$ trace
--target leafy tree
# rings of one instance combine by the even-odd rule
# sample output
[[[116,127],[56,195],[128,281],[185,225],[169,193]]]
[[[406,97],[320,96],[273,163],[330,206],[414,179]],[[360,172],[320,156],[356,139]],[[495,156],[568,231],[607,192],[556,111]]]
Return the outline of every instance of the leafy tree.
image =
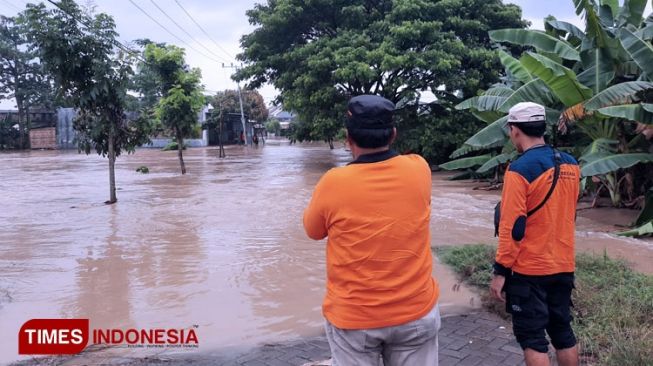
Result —
[[[179,146],[184,146],[183,139],[193,133],[193,128],[197,123],[197,117],[205,102],[205,98],[201,92],[201,73],[199,69],[190,69],[184,62],[184,50],[175,46],[169,46],[161,47],[154,44],[148,44],[145,51],[146,61],[155,73],[159,82],[161,98],[156,107],[156,115],[165,127],[172,132]],[[183,158],[183,148],[177,148],[182,175],[187,172]]]
[[[27,29],[22,16],[16,18],[0,16],[0,99],[15,99],[18,112],[19,138],[18,148],[24,149],[28,147],[29,117],[29,109],[35,106],[47,106],[51,103],[52,87],[48,77],[38,60],[36,52],[31,50],[32,45],[28,38]]]
[[[269,133],[274,133],[275,135],[279,135],[280,133],[281,127],[280,123],[278,119],[273,118],[273,119],[268,120],[265,124],[266,131]]]
[[[261,123],[267,120],[269,112],[262,96],[255,90],[242,90],[243,106],[243,110],[245,115],[259,123]],[[238,93],[236,90],[225,90],[218,93],[209,100],[213,106],[213,107],[225,113],[236,113],[240,114],[240,107]]]
[[[19,134],[18,129],[14,128],[15,122],[14,123],[8,114],[6,117],[0,119],[0,150],[13,149],[17,147],[16,145],[19,140]]]
[[[258,28],[240,40],[244,51],[239,57],[248,65],[237,74],[238,79],[249,80],[249,86],[255,88],[269,81],[281,92],[278,102],[283,102],[284,107],[297,112],[299,122],[293,130],[297,140],[333,140],[342,128],[346,101],[352,96],[368,93],[379,94],[395,102],[410,101],[413,106],[406,114],[420,119],[417,103],[420,92],[431,91],[439,96],[466,97],[474,95],[479,88],[485,88],[499,80],[501,66],[495,52],[490,49],[489,29],[526,26],[518,6],[504,4],[499,0],[443,0],[437,1],[415,0],[329,0],[308,2],[297,0],[277,0],[257,5],[247,13],[251,24]],[[406,121],[408,127],[418,129],[433,119]],[[416,142],[418,152],[426,145]],[[408,136],[408,131],[404,129],[401,136]]]
[[[116,50],[117,38],[114,21],[109,15],[102,13],[94,15],[84,11],[72,0],[63,0],[54,8],[48,9],[42,4],[37,5],[29,4],[25,14],[37,55],[42,61],[46,70],[52,77],[59,95],[67,100],[77,109],[78,115],[74,122],[74,127],[78,133],[79,150],[89,154],[93,149],[100,155],[108,157],[109,165],[110,197],[108,203],[117,202],[115,182],[115,159],[124,151],[133,152],[136,147],[149,141],[148,135],[149,131],[148,125],[141,119],[130,121],[125,117],[125,108],[129,79],[132,74],[131,61],[127,55]]]
[[[157,105],[162,96],[162,87],[155,69],[148,63],[141,60],[136,63],[136,71],[132,78],[131,82],[130,89],[136,92],[138,96],[134,98],[131,110],[151,110]],[[142,56],[145,57],[145,50],[148,45],[153,44],[159,47],[166,47],[166,43],[156,43],[148,39],[139,39],[133,42],[138,46],[142,48]]]

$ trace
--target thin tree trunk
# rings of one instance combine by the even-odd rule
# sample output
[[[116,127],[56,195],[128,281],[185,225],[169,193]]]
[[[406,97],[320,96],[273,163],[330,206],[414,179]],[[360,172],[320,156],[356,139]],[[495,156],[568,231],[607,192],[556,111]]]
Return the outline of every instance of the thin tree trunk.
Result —
[[[30,149],[31,147],[30,130],[31,130],[30,109],[29,104],[25,109],[25,127],[24,125],[25,131],[25,145],[24,145],[26,149]]]
[[[183,138],[179,129],[176,129],[176,133],[178,146],[178,155],[180,163],[182,175],[186,174],[186,170],[185,165],[183,158],[183,147],[184,143],[183,142]]]
[[[21,98],[16,98],[16,101],[18,112],[19,138],[19,149],[25,149],[25,121],[24,119],[25,113],[22,100]]]
[[[226,156],[224,148],[223,139],[223,115],[221,112],[221,115],[219,119],[219,157],[221,158],[225,158]]]
[[[115,150],[114,133],[112,127],[109,132],[108,141],[108,150],[109,168],[110,190],[110,200],[105,203],[112,204],[117,202],[116,192],[115,177],[115,163],[116,157]]]

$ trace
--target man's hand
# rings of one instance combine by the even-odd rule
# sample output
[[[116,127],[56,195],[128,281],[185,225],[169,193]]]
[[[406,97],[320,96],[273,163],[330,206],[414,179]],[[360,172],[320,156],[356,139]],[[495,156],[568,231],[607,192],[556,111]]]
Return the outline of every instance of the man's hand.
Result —
[[[505,277],[500,275],[493,275],[492,282],[491,280],[490,286],[490,290],[491,296],[500,300],[505,303],[505,296],[503,292],[502,292],[505,282]]]

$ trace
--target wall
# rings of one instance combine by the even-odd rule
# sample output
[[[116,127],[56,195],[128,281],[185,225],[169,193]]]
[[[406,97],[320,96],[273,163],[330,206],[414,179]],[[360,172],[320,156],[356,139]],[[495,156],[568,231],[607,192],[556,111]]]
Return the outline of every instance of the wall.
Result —
[[[30,130],[30,140],[32,149],[57,149],[56,131],[55,127],[48,127],[44,128],[34,129]]]
[[[168,145],[172,140],[172,138],[152,138],[151,143],[143,146],[143,147],[148,148],[162,148]],[[188,147],[202,147],[207,146],[206,140],[202,139],[184,139],[184,144]]]

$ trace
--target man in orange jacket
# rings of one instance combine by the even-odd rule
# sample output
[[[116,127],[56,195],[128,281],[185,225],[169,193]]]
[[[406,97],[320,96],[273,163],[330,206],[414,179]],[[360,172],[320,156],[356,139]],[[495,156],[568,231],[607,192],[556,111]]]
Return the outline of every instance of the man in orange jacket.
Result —
[[[323,313],[327,321],[325,326],[334,365],[348,366],[352,365],[377,366],[383,357],[385,366],[429,366],[438,364],[438,334],[440,319],[437,303],[439,292],[438,285],[432,277],[432,259],[430,237],[431,171],[426,161],[418,155],[399,155],[388,147],[397,136],[393,121],[394,104],[383,98],[371,95],[363,95],[351,99],[348,106],[347,137],[354,159],[349,165],[329,170],[319,181],[304,215],[304,227],[310,239],[321,240],[328,236],[326,251],[327,287],[323,305]]]
[[[510,110],[508,120],[511,141],[521,155],[511,163],[505,175],[498,231],[499,241],[491,289],[492,295],[506,302],[506,309],[512,316],[514,333],[524,352],[527,366],[549,365],[547,332],[556,351],[558,364],[562,366],[578,366],[578,350],[575,336],[571,327],[571,293],[574,286],[575,256],[574,249],[576,205],[579,192],[580,171],[576,160],[568,154],[560,153],[545,143],[546,116],[544,107],[534,103],[519,103]]]

